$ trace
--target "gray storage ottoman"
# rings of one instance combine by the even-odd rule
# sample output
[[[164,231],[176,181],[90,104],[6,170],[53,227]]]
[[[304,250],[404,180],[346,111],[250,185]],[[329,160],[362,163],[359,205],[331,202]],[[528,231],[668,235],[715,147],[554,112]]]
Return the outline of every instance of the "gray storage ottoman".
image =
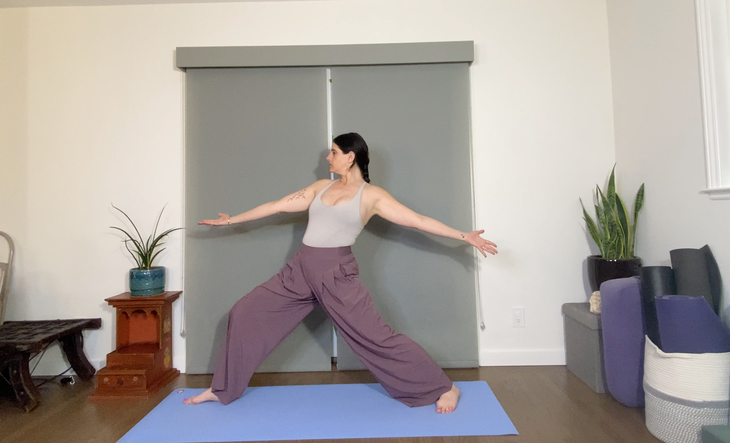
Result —
[[[588,303],[567,303],[562,305],[562,312],[564,316],[566,355],[567,368],[579,378],[591,387],[596,393],[605,393],[606,391],[601,322],[601,316],[590,312]]]

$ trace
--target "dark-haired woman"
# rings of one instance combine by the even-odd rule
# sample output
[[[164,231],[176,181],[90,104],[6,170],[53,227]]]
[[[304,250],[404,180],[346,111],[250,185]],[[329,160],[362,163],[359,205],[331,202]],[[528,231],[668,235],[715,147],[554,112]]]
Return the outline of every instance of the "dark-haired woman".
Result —
[[[188,405],[208,401],[217,401],[228,404],[241,396],[254,372],[269,354],[319,302],[346,342],[391,396],[409,406],[423,406],[436,403],[436,412],[447,413],[455,410],[460,392],[426,351],[411,339],[395,332],[385,324],[376,310],[367,291],[358,278],[358,267],[350,248],[369,219],[377,215],[397,224],[469,243],[483,255],[497,253],[495,244],[480,237],[483,231],[461,232],[431,218],[418,214],[401,204],[383,189],[369,184],[368,163],[368,147],[360,135],[352,133],[336,137],[327,158],[332,172],[341,176],[337,181],[321,180],[280,200],[264,204],[236,216],[221,213],[217,220],[202,220],[199,225],[224,226],[255,220],[278,213],[309,211],[309,220],[302,247],[287,263],[281,272],[240,299],[230,311],[226,338],[210,388],[198,395],[185,400]]]

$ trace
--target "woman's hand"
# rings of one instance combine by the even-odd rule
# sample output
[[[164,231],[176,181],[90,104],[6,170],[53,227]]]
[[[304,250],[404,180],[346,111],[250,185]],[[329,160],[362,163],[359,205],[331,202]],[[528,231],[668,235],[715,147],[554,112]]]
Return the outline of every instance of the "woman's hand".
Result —
[[[484,234],[484,230],[477,231],[473,231],[464,235],[463,240],[468,243],[472,245],[485,257],[487,253],[493,255],[497,254],[497,245],[494,243],[481,237],[480,234]]]
[[[197,223],[199,225],[218,226],[227,226],[231,224],[230,215],[223,213],[219,213],[219,219],[213,220],[203,220]]]

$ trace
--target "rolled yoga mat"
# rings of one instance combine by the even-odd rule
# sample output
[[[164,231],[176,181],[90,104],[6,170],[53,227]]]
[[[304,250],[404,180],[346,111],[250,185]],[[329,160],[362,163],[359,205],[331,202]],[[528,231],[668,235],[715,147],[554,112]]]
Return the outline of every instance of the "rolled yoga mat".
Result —
[[[694,354],[730,352],[730,332],[723,322],[715,313],[704,298],[682,295],[665,295],[656,298],[657,316],[662,343],[662,351],[666,353],[685,353]]]
[[[710,289],[713,299],[713,309],[716,313],[720,312],[722,288],[720,269],[708,245],[706,245],[699,249],[704,253],[707,266],[710,285]]]
[[[644,317],[647,335],[652,341],[656,345],[661,349],[661,340],[658,327],[656,312],[655,298],[659,296],[677,294],[673,269],[668,266],[647,266],[640,269],[641,288],[641,292],[644,310]]]
[[[686,295],[704,297],[717,315],[719,311],[720,297],[719,270],[712,254],[707,245],[700,249],[677,249],[670,251],[670,257],[675,277],[677,295]]]

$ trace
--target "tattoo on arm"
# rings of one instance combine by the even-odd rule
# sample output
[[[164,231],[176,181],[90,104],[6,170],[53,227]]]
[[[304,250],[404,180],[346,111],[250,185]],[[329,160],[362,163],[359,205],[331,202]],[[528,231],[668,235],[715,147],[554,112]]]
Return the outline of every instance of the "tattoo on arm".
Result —
[[[290,197],[287,201],[289,202],[295,200],[301,199],[305,199],[306,198],[305,193],[306,189],[302,189],[304,190],[299,191]]]

